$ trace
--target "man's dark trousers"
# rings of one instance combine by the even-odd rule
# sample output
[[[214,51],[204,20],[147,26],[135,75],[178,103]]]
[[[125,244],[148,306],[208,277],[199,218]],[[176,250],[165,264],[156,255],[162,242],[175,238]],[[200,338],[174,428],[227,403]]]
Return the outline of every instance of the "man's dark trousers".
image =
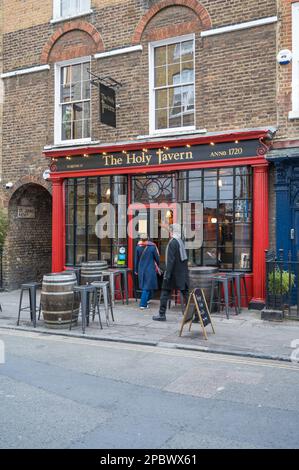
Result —
[[[166,314],[168,300],[170,299],[172,290],[170,289],[162,289],[161,292],[160,300],[160,304],[159,315],[161,316],[165,316]],[[181,290],[181,293],[185,303],[185,306],[188,298],[188,291],[187,289],[185,290]]]

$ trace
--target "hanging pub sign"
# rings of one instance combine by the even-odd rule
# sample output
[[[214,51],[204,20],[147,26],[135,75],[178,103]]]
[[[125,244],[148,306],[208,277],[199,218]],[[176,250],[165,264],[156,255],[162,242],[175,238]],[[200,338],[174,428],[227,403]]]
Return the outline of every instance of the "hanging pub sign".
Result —
[[[100,119],[101,123],[105,124],[112,127],[116,128],[116,94],[114,89],[105,85],[102,83],[100,83],[99,91],[100,95]]]
[[[187,305],[184,313],[180,331],[179,336],[181,336],[184,326],[184,325],[189,323],[189,332],[191,329],[192,324],[197,314],[206,340],[208,339],[205,328],[210,324],[212,328],[213,333],[215,334],[215,332],[208,307],[203,289],[197,288],[190,293]]]

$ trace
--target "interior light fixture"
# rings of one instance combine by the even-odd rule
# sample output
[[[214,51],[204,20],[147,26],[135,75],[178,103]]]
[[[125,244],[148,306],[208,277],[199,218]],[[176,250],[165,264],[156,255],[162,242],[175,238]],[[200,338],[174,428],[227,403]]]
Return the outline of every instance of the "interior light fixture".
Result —
[[[218,223],[217,222],[217,218],[213,217],[211,219],[211,223],[214,224]]]

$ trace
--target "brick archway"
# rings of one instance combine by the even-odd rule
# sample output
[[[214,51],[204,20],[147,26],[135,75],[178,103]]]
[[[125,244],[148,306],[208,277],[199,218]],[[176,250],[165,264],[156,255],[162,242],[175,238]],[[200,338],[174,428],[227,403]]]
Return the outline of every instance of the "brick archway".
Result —
[[[77,20],[75,21],[71,21],[66,23],[55,31],[49,39],[43,48],[41,56],[41,63],[46,65],[49,61],[50,56],[53,46],[65,35],[77,31],[81,33],[81,35],[85,33],[89,39],[92,45],[92,49],[91,53],[102,52],[104,51],[104,44],[101,35],[93,25],[89,23],[84,21]],[[77,56],[86,54],[86,51],[83,51],[82,47],[79,47]]]
[[[8,202],[8,217],[9,223],[8,230],[4,246],[3,259],[3,282],[4,288],[9,289],[18,288],[22,283],[32,281],[41,281],[43,274],[51,271],[51,264],[52,246],[51,242],[52,212],[52,198],[46,182],[42,184],[36,181],[38,178],[27,177],[27,182],[18,181],[14,186]]]
[[[143,33],[147,25],[154,16],[159,12],[165,8],[175,6],[183,6],[191,9],[197,16],[201,24],[203,30],[212,28],[212,22],[209,14],[205,7],[204,7],[196,0],[163,0],[152,6],[146,14],[142,17],[137,26],[133,35],[132,44],[136,45],[140,43]]]

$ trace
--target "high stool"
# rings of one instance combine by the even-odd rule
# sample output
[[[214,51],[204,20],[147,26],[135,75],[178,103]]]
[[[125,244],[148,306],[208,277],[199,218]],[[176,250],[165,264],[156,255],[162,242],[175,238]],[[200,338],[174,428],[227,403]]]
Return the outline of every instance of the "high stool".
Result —
[[[124,305],[124,298],[123,294],[122,285],[123,275],[121,271],[117,269],[113,270],[109,270],[103,271],[101,273],[101,280],[102,282],[104,277],[109,278],[112,301],[113,305],[115,305],[115,293],[118,292],[121,294],[122,302]],[[119,290],[115,288],[115,284],[117,279],[119,279],[120,286]]]
[[[135,286],[134,278],[134,274],[132,269],[128,268],[117,268],[117,270],[121,272],[123,277],[123,280],[124,292],[126,300],[126,304],[128,305],[129,301],[128,281],[129,274],[130,275],[131,275],[133,286],[133,294],[136,301],[137,301]]]
[[[241,311],[242,307],[241,306],[242,301],[241,286],[241,281],[243,281],[243,284],[245,295],[247,306],[249,302],[248,296],[246,282],[245,273],[243,272],[238,272],[232,271],[234,272],[230,273],[233,277],[236,285],[237,295],[239,311]]]
[[[182,313],[184,314],[186,303],[186,298],[185,300],[182,291],[176,289],[171,292],[171,295],[168,302],[168,307],[170,310],[171,306],[171,302],[173,298],[176,307],[177,303],[178,305],[178,296],[179,294]]]
[[[234,282],[234,278],[229,274],[222,274],[220,275],[212,276],[211,279],[212,283],[211,287],[210,310],[211,312],[213,304],[218,304],[219,310],[222,303],[221,294],[221,288],[223,288],[224,294],[224,301],[227,319],[229,319],[229,307],[232,302],[235,308],[236,314],[237,316],[239,312],[238,303],[235,294],[234,289],[235,287]],[[218,293],[218,300],[214,302],[214,295],[216,286]],[[231,289],[231,297],[229,294],[229,286]]]
[[[109,326],[109,310],[110,308],[111,317],[113,322],[114,322],[114,318],[113,311],[112,301],[110,289],[110,283],[107,281],[95,281],[90,284],[95,287],[96,287],[97,291],[99,306],[101,302],[102,294],[103,294],[104,305],[105,309],[107,326]]]
[[[39,314],[38,318],[40,318],[41,308],[41,304],[40,302],[39,307],[37,310],[36,305],[36,300],[37,288],[40,287],[40,283],[33,282],[31,283],[26,283],[21,285],[21,291],[20,298],[18,315],[17,326],[19,326],[21,311],[26,310],[30,310],[30,315],[32,323],[33,321],[34,328],[36,328],[36,313],[38,310]],[[22,308],[23,293],[28,290],[29,298],[29,306],[23,307]]]
[[[89,285],[85,285],[83,286],[74,286],[74,295],[72,305],[72,309],[70,325],[69,329],[71,330],[72,326],[72,322],[74,309],[74,299],[76,294],[80,295],[80,301],[82,321],[82,328],[83,334],[85,334],[85,330],[89,323],[89,319],[91,300],[91,295],[93,302],[93,318],[95,315],[95,309],[97,309],[99,319],[99,323],[102,330],[103,329],[100,315],[100,311],[99,304],[97,296],[97,290],[95,286]]]

